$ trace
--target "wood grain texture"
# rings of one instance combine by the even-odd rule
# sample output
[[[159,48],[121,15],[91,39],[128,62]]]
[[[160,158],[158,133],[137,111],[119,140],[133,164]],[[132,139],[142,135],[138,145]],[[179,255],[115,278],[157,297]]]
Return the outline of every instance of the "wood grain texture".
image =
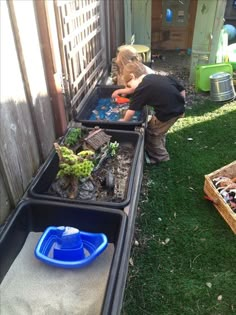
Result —
[[[234,233],[236,234],[236,215],[230,207],[224,200],[217,190],[212,181],[212,179],[216,178],[220,176],[224,176],[228,177],[232,179],[232,178],[236,177],[236,161],[233,162],[207,175],[205,175],[204,192],[206,193],[209,198],[211,198],[215,207],[224,219],[228,224]]]

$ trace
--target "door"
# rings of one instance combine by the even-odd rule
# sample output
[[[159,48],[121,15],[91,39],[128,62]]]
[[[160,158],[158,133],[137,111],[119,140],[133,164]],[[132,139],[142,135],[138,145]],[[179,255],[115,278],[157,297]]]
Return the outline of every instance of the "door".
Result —
[[[197,0],[153,0],[152,7],[152,49],[163,50],[167,50],[184,49],[191,48],[192,44],[193,34],[196,12],[197,4]]]

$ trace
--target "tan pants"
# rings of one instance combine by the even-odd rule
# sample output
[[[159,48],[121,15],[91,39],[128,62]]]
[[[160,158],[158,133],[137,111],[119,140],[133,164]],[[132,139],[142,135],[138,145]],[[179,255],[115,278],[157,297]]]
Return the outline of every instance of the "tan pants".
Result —
[[[165,146],[166,144],[166,134],[170,128],[179,118],[185,116],[183,115],[176,117],[169,120],[165,122],[162,122],[157,119],[156,116],[152,116],[152,118],[148,123],[148,124],[145,135],[145,149],[150,157],[158,161],[168,161],[170,158]]]

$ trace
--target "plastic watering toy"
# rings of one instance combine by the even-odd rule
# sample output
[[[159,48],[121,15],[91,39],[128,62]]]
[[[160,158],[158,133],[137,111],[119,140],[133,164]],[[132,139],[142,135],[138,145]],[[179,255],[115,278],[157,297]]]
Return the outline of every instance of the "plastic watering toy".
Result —
[[[35,251],[35,257],[47,264],[52,265],[57,267],[68,268],[80,268],[89,264],[106,249],[108,243],[106,235],[102,233],[91,233],[79,231],[78,229],[72,227],[58,226],[60,227],[49,226],[45,231],[39,240],[36,246]]]
[[[119,105],[125,104],[130,102],[130,99],[123,97],[119,96],[113,99],[113,101]]]

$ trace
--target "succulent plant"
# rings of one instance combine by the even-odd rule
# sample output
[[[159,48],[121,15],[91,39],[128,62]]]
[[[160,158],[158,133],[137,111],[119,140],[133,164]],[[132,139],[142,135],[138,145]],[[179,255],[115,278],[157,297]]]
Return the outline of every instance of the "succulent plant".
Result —
[[[81,128],[72,128],[69,133],[66,137],[65,141],[65,145],[71,147],[75,146],[78,141],[81,137],[82,135]]]
[[[110,156],[114,157],[117,153],[119,147],[119,143],[116,141],[114,142],[110,142],[108,146],[108,152],[110,155]]]
[[[66,147],[57,145],[56,143],[55,147],[59,158],[59,170],[57,176],[60,177],[68,176],[77,177],[78,179],[82,179],[90,176],[94,168],[94,164],[92,160],[94,159],[95,155],[93,151],[89,150],[82,151],[76,155],[74,152]]]

